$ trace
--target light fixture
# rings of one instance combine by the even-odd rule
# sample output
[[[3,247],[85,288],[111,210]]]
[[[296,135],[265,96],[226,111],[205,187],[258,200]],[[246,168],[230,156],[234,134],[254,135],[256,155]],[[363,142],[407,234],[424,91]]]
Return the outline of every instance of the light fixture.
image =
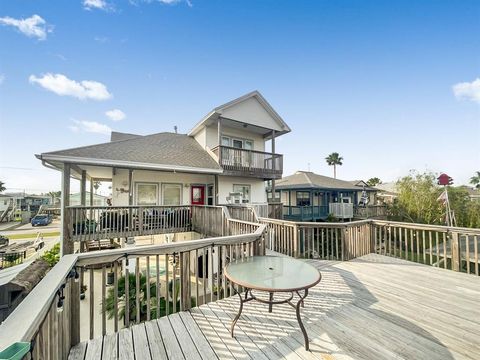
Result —
[[[57,303],[57,312],[59,313],[63,312],[63,306],[65,297],[63,291],[64,287],[65,289],[65,284],[62,284],[60,288],[57,291],[58,300]]]

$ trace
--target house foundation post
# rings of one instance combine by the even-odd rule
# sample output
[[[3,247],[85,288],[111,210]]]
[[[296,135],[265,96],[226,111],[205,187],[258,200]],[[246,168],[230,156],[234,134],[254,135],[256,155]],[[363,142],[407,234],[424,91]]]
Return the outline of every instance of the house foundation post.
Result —
[[[82,206],[86,206],[86,185],[87,175],[85,170],[83,170],[81,174],[80,191],[80,205]],[[85,252],[85,243],[81,241],[80,244],[80,252]],[[86,220],[86,212],[82,210],[82,216],[81,220],[83,221]]]
[[[73,243],[70,238],[70,221],[71,223],[70,214],[68,208],[70,201],[70,185],[71,165],[65,162],[62,174],[61,212],[62,227],[61,236],[61,256],[73,253]]]
[[[272,130],[271,150],[272,152],[272,170],[274,178],[273,177],[271,185],[272,184],[271,188],[272,194],[272,202],[275,203],[276,201],[275,179],[276,164],[275,149],[275,130]]]

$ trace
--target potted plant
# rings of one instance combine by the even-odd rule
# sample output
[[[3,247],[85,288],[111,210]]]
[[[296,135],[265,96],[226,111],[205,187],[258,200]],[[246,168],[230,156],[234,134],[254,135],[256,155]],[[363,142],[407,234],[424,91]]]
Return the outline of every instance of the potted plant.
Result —
[[[85,293],[87,289],[87,285],[83,284],[82,286],[81,284],[80,293],[80,300],[84,300],[85,298]]]

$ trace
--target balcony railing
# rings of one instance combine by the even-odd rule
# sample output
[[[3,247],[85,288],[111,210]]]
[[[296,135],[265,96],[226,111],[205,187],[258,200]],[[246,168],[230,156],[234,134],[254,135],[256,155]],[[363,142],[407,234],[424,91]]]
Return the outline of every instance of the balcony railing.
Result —
[[[314,221],[324,219],[328,216],[328,206],[283,206],[283,217],[285,220],[300,221]]]
[[[281,178],[283,171],[283,155],[252,150],[241,149],[225,146],[218,146],[212,150],[218,156],[218,160],[223,169],[226,174],[234,175],[249,176],[267,179],[277,179]]]

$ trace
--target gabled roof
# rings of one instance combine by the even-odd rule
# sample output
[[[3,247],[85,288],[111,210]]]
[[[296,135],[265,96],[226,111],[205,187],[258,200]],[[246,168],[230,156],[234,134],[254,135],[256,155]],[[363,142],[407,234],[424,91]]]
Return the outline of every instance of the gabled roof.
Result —
[[[49,161],[70,162],[79,164],[102,165],[121,167],[128,167],[163,170],[193,171],[209,173],[219,173],[223,172],[218,163],[200,145],[193,137],[182,134],[164,132],[145,136],[127,134],[126,139],[99,144],[45,153],[38,156],[41,160]]]
[[[115,141],[119,141],[132,139],[135,138],[143,136],[134,134],[126,133],[112,131],[111,133],[111,137],[110,141],[112,142]]]
[[[238,98],[216,107],[210,112],[199,122],[195,126],[187,135],[193,136],[197,134],[203,127],[215,121],[220,117],[225,117],[229,110],[252,99],[255,99],[276,124],[276,128],[270,130],[276,130],[277,136],[287,133],[291,131],[289,127],[281,117],[260,93],[259,91],[255,90]],[[226,118],[250,124],[256,126],[263,127],[263,124],[257,122],[258,119],[236,119],[236,118],[227,116]]]
[[[355,186],[350,182],[316,174],[312,172],[304,171],[298,171],[294,174],[283,178],[276,182],[276,189],[280,190],[295,189],[326,189],[339,190],[358,191],[364,189],[360,186]],[[376,189],[369,188],[365,189],[374,191]]]

